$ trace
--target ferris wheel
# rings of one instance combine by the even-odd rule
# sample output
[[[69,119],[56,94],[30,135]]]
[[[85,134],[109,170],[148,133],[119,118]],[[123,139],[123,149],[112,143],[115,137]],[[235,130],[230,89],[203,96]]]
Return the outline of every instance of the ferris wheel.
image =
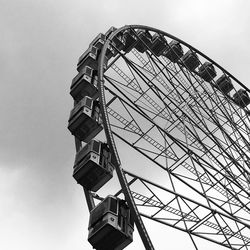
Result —
[[[200,238],[230,249],[250,249],[250,154],[249,89],[222,67],[198,50],[187,43],[167,33],[154,28],[138,25],[129,25],[118,29],[111,27],[105,34],[101,33],[90,43],[89,47],[79,59],[77,66],[78,75],[72,80],[70,93],[74,100],[74,107],[70,114],[68,128],[75,137],[76,154],[72,177],[83,187],[90,214],[89,219],[89,232],[88,241],[97,250],[123,249],[133,242],[133,232],[136,227],[146,250],[155,249],[145,221],[150,219],[157,224],[181,230],[189,237],[195,249],[200,249],[196,243],[196,239]]]

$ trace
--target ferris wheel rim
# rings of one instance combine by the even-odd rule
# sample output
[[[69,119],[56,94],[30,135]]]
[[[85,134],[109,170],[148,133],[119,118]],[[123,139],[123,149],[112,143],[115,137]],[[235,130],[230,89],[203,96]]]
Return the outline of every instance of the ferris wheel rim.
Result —
[[[218,68],[223,72],[229,76],[243,88],[249,92],[250,94],[250,89],[247,87],[238,79],[223,67],[215,61],[205,54],[198,49],[194,47],[190,44],[179,38],[171,34],[159,29],[144,25],[126,25],[120,28],[119,28],[112,33],[105,43],[101,52],[105,54],[108,47],[108,46],[112,40],[119,32],[131,29],[139,29],[146,30],[159,33],[170,38],[179,42],[198,54],[210,62]],[[104,56],[101,62],[101,59],[100,62],[104,63]]]
[[[103,48],[100,55],[98,67],[98,87],[100,95],[100,100],[101,104],[104,123],[104,128],[106,135],[111,151],[113,151],[114,152],[116,164],[120,166],[121,164],[118,153],[109,121],[105,99],[104,86],[104,63],[105,55],[109,45],[112,40],[119,32],[124,31],[130,29],[143,29],[151,31],[160,33],[173,39],[178,41],[189,48],[190,48],[197,53],[203,57],[208,60],[233,79],[240,85],[246,89],[249,93],[250,90],[247,88],[237,79],[222,67],[211,59],[198,50],[187,43],[174,36],[171,35],[163,31],[153,28],[147,26],[139,25],[127,25],[123,27],[118,29],[112,33],[103,46]]]

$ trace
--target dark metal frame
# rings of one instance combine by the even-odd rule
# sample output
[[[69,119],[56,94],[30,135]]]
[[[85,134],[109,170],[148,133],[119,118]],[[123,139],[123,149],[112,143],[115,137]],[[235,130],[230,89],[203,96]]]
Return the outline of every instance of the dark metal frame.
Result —
[[[187,232],[197,249],[193,235],[232,249],[250,249],[250,239],[241,232],[250,230],[250,219],[242,218],[237,215],[243,210],[250,215],[250,191],[249,187],[250,171],[238,161],[244,158],[249,164],[250,157],[245,148],[250,149],[250,145],[246,137],[247,133],[249,138],[249,111],[246,107],[246,114],[235,105],[231,105],[232,99],[229,95],[219,98],[219,93],[213,81],[209,84],[211,91],[205,87],[197,72],[190,72],[180,63],[173,64],[165,59],[160,60],[152,53],[147,53],[149,66],[145,66],[144,58],[136,50],[132,51],[141,63],[141,66],[130,60],[125,53],[118,52],[118,56],[104,69],[104,64],[106,51],[111,45],[112,39],[119,33],[129,29],[139,39],[135,31],[139,29],[155,32],[179,42],[211,63],[222,72],[227,75],[238,85],[250,92],[248,88],[223,68],[204,54],[185,42],[167,33],[150,27],[137,25],[130,25],[118,29],[111,34],[105,43],[99,56],[98,71],[98,86],[104,130],[111,152],[114,157],[114,165],[122,188],[116,195],[123,193],[131,209],[139,233],[146,250],[154,249],[153,245],[142,220],[142,216],[178,229]],[[141,92],[146,101],[150,101],[159,112],[155,116],[166,118],[164,108],[158,107],[147,94],[148,90],[152,91],[166,107],[169,103],[173,106],[169,109],[174,115],[180,130],[191,143],[189,144],[179,140],[166,131],[175,129],[171,125],[165,130],[156,124],[148,115],[149,111],[126,98],[113,79],[105,74],[108,69],[113,68],[122,78],[126,79],[126,75],[115,65],[115,61],[122,58],[130,68],[149,89]],[[173,189],[171,190],[122,169],[117,147],[115,143],[114,136],[121,140],[166,171],[172,184]],[[147,135],[148,131],[144,132],[140,131],[140,126],[135,126],[110,108],[114,100],[119,100],[123,106],[136,112],[151,123],[153,128],[157,129],[165,140],[165,147]],[[119,127],[125,130],[129,128],[132,132],[140,135],[139,140],[144,139],[161,153],[147,151],[155,154],[155,158],[149,157],[146,151],[136,146],[136,142],[130,142],[113,130],[110,123],[110,118],[115,118],[123,122],[124,127]],[[173,86],[173,91],[182,103],[186,101],[182,95],[185,91],[191,101],[188,105],[190,113],[182,112],[181,108],[169,96],[165,96],[164,92],[152,82],[149,76],[155,68],[155,79],[160,73]],[[159,212],[167,209],[168,205],[173,201],[177,202],[179,208],[171,211],[178,214],[180,218],[174,223],[170,223],[168,219],[163,220],[153,215],[149,215],[139,212],[139,206],[159,208]],[[174,196],[168,203],[162,202],[155,192],[151,191],[151,197],[147,197],[132,190],[133,186],[136,182],[141,182],[148,188],[152,185]],[[191,200],[175,191],[172,177],[176,178],[207,200],[207,205]],[[184,153],[181,158],[177,158],[171,168],[167,168],[156,161],[164,154],[175,158],[172,147],[175,143]],[[89,210],[92,210],[95,205],[93,199],[99,196],[85,190],[85,194]],[[177,172],[179,166],[184,166],[196,177],[183,176]],[[182,211],[181,202],[196,204],[195,208],[191,208],[187,211]],[[209,193],[212,189],[221,194],[225,198],[210,197]],[[206,216],[193,216],[201,207],[207,211]],[[216,231],[212,233],[199,231],[204,225],[208,228]],[[105,80],[117,90],[116,94],[105,85]],[[204,93],[197,91],[195,97],[192,92],[195,88],[198,84]],[[229,143],[224,143],[215,135],[219,130],[224,140]],[[106,90],[113,96],[107,103],[105,96]],[[206,120],[215,126],[212,131],[207,127]],[[227,164],[223,165],[216,156],[221,155]],[[237,176],[229,169],[233,166],[238,170]],[[138,85],[131,85],[131,88],[140,93]],[[188,82],[191,87],[186,87],[180,75]],[[200,130],[205,137],[201,139],[196,131]],[[232,126],[232,131],[228,132],[223,126]],[[192,182],[199,183],[200,189],[193,187]],[[80,149],[80,143],[76,138],[76,150]],[[208,140],[214,144],[210,148],[204,140]],[[233,231],[230,227],[230,223],[234,224],[237,229]],[[217,235],[221,235],[223,240],[215,240]],[[194,226],[187,226],[192,218]],[[240,240],[240,243],[234,244],[232,239]],[[192,166],[186,163],[187,158],[191,160]],[[239,155],[238,159],[233,155],[236,151]],[[209,154],[209,161],[203,158]],[[198,104],[196,97],[203,101]],[[202,171],[195,169],[196,164]],[[183,222],[183,227],[179,226],[179,222]],[[216,222],[211,224],[211,217]],[[129,182],[126,177],[133,179]],[[205,190],[204,185],[210,186]],[[233,120],[236,115],[238,120]],[[243,185],[248,185],[246,190]],[[210,106],[206,105],[208,100]],[[232,137],[237,138],[236,142]],[[176,82],[180,87],[176,87]],[[185,121],[189,126],[185,126]]]

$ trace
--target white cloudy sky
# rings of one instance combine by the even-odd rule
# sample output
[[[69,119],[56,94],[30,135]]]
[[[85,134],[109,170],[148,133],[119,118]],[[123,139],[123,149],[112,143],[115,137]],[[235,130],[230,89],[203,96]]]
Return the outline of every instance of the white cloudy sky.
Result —
[[[176,36],[189,43],[206,54],[224,67],[250,88],[250,78],[249,74],[250,64],[250,16],[249,12],[250,4],[248,0],[156,0],[152,1],[132,0],[121,1],[117,0],[42,0],[0,0],[0,77],[1,81],[0,104],[0,250],[56,250],[85,250],[92,249],[86,240],[88,215],[82,190],[71,177],[74,154],[73,138],[66,129],[69,112],[72,106],[72,99],[68,93],[71,80],[76,74],[76,63],[80,55],[87,47],[92,38],[100,32],[104,32],[111,26],[119,27],[128,24],[142,24],[158,28]],[[180,245],[174,243],[179,240],[177,233],[175,238],[169,239],[171,249],[180,249]],[[136,236],[135,243],[129,249],[144,249]],[[157,249],[167,249],[166,245],[159,245]]]

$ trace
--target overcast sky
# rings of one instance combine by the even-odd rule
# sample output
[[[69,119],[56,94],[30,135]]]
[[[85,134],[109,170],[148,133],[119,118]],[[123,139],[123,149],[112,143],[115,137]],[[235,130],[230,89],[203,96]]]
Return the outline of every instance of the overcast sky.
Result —
[[[70,250],[89,250],[93,248],[86,241],[88,215],[82,190],[72,177],[72,169],[75,153],[73,138],[66,129],[69,112],[72,107],[72,100],[69,94],[70,81],[76,74],[76,65],[78,58],[97,34],[105,31],[111,26],[120,27],[126,24],[142,24],[163,30],[189,43],[220,64],[250,88],[250,28],[250,2],[246,0],[162,0],[146,1],[128,0],[124,1],[114,0],[73,0],[69,1],[63,0],[0,0],[0,77],[1,81],[0,104],[0,249],[5,250]],[[143,249],[140,241],[136,237],[135,244],[127,249]],[[178,236],[177,232],[170,249],[180,249],[180,246],[174,244]],[[161,249],[167,249],[166,246],[161,245]]]

